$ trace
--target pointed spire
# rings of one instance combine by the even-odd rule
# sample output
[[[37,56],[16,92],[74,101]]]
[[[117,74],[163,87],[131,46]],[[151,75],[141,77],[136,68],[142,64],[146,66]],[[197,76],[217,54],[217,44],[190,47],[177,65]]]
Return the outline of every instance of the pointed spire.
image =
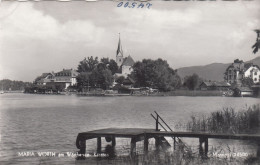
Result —
[[[119,34],[119,39],[117,51],[117,55],[118,57],[119,53],[123,56],[123,52],[120,38],[120,32]]]

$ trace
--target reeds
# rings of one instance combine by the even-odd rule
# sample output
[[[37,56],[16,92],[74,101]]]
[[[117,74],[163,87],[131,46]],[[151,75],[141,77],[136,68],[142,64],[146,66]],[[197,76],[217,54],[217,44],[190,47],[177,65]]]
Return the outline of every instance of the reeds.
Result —
[[[254,105],[252,106],[247,108],[247,109],[240,111],[236,111],[232,108],[223,108],[223,110],[212,112],[209,116],[205,116],[197,117],[191,116],[191,120],[187,124],[187,128],[189,131],[200,132],[226,133],[259,133],[260,123],[260,106],[258,105]]]

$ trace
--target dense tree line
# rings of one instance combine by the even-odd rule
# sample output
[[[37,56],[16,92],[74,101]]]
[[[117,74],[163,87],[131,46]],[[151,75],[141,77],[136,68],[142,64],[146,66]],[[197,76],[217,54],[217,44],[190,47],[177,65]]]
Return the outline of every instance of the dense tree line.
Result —
[[[183,86],[189,89],[189,90],[193,90],[197,89],[202,82],[202,80],[198,75],[194,73],[193,75],[187,76],[184,78],[184,81]]]
[[[86,58],[79,62],[79,64],[77,70],[79,74],[77,77],[77,86],[81,92],[83,88],[92,87],[97,88],[108,89],[111,84],[112,86],[113,78],[113,74],[117,72],[118,71],[118,67],[116,62],[112,59],[106,58],[102,58],[99,62],[98,57],[95,57],[95,59],[93,56]]]
[[[0,81],[0,90],[2,90],[2,87],[4,91],[8,91],[9,90],[14,91],[19,90],[19,91],[23,90],[27,87],[28,87],[33,83],[28,82],[18,81],[6,79],[4,79]]]
[[[156,88],[162,91],[168,91],[173,90],[181,86],[181,79],[178,75],[176,70],[172,69],[166,61],[161,59],[153,60],[149,59],[145,59],[137,62],[133,65],[133,71],[130,76],[134,81],[134,87],[147,87]],[[102,58],[99,62],[98,57],[93,57],[91,56],[80,61],[77,70],[80,73],[77,77],[77,85],[80,91],[84,88],[86,89],[87,87],[94,88],[98,87],[104,89],[108,89],[112,84],[114,78],[113,75],[118,72],[120,72],[116,62],[114,60],[107,58]],[[117,83],[122,84],[125,78],[121,77],[117,77],[116,80]]]
[[[144,59],[140,62],[136,62],[133,67],[133,71],[131,75],[135,81],[135,86],[138,87],[150,87],[159,89],[161,91],[168,91],[173,90],[180,87],[181,85],[181,80],[177,73],[177,70],[173,70],[166,61],[159,58],[160,59],[154,60],[148,59]]]

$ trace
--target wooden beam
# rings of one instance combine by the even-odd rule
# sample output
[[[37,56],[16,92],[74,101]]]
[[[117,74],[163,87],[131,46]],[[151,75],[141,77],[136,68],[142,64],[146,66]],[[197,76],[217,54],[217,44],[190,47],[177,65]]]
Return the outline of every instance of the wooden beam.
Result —
[[[136,155],[136,139],[135,138],[131,138],[131,142],[130,146],[131,144],[130,149],[130,156],[132,157]]]
[[[260,141],[258,141],[258,142],[257,146],[258,144],[257,153],[257,157],[260,158]]]
[[[159,150],[160,142],[159,143],[159,138],[158,137],[154,137],[155,141],[155,144],[156,150]]]
[[[148,153],[148,149],[149,141],[148,137],[145,137],[144,142],[144,153],[147,154]]]
[[[204,137],[200,137],[202,138],[199,138],[199,150],[200,156],[204,157],[203,158],[207,157],[208,151],[208,138]],[[203,148],[203,144],[204,142],[204,146]]]
[[[98,137],[97,140],[97,152],[98,154],[101,153],[101,144],[102,146],[101,141],[101,137]]]
[[[79,154],[83,154],[82,155],[86,153],[86,141],[85,140],[81,140],[80,142],[79,140],[79,150],[80,148]]]
[[[205,138],[205,155],[207,158],[208,150],[208,138]]]
[[[116,138],[114,137],[112,137],[112,145],[113,147],[116,146]]]

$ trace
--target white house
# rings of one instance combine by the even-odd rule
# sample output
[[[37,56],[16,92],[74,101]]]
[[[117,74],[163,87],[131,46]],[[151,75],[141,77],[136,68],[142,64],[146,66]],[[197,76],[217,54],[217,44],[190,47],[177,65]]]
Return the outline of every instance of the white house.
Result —
[[[69,69],[63,69],[62,71],[55,73],[55,77],[54,80],[55,78],[54,82],[57,83],[64,83],[65,85],[65,89],[70,86],[72,86],[76,85],[77,81],[76,82],[76,78],[78,74],[79,73],[75,71],[77,70]]]
[[[242,85],[241,84],[243,79],[247,77],[252,78],[253,82],[256,83],[260,82],[260,70],[259,66],[255,65],[252,63],[245,63],[241,60],[236,59],[235,61],[234,59],[234,63],[233,63],[227,67],[225,74],[225,80],[231,84],[234,83]]]
[[[55,73],[54,72],[48,73],[44,73],[40,76],[36,78],[35,83],[38,85],[43,85],[58,84],[62,85],[66,90],[69,86],[75,86],[77,83],[76,76],[77,78],[78,72],[76,70],[70,69],[63,69],[62,71]]]
[[[244,76],[247,77],[248,77],[252,78],[254,83],[256,83],[260,82],[260,68],[256,65],[252,65],[248,68],[247,69],[244,73]]]

